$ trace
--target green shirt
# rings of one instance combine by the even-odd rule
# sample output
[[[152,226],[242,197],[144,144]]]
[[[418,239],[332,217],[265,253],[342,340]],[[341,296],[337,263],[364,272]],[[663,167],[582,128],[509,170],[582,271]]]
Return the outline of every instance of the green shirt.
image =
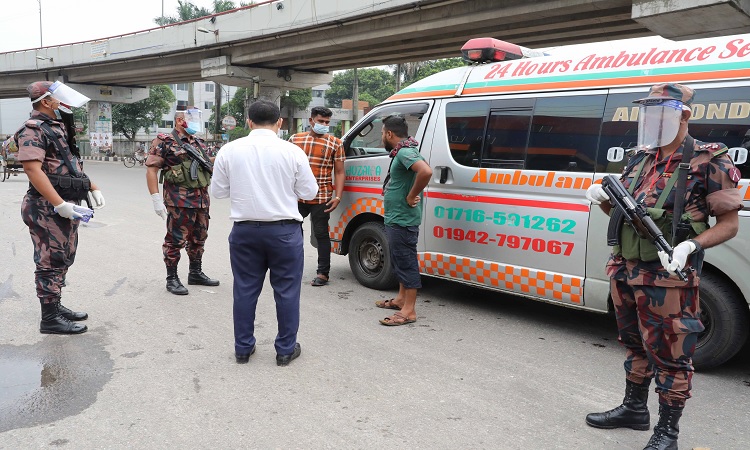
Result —
[[[405,147],[400,149],[392,162],[390,169],[390,179],[386,187],[384,198],[385,217],[384,221],[386,225],[398,225],[403,227],[420,225],[422,216],[422,200],[415,208],[408,205],[406,198],[415,182],[416,172],[410,170],[411,166],[418,161],[424,161],[417,148]]]

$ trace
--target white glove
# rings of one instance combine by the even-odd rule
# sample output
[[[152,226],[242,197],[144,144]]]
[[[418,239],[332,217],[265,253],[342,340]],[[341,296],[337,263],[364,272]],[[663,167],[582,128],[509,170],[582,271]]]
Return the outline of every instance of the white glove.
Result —
[[[592,184],[587,190],[585,195],[588,200],[594,205],[598,205],[605,201],[610,200],[609,196],[605,192],[600,184]]]
[[[151,195],[152,200],[155,213],[163,219],[166,219],[167,215],[166,209],[164,203],[163,198],[161,194],[157,192],[157,193]]]
[[[74,210],[75,204],[68,202],[64,202],[59,205],[55,206],[55,210],[59,216],[72,220],[82,218],[83,216]]]
[[[95,190],[91,191],[93,202],[93,209],[99,209],[104,207],[105,205],[105,201],[103,196],[100,190]]]
[[[669,255],[659,250],[658,255],[664,268],[672,275],[674,275],[685,267],[688,256],[696,250],[696,246],[692,241],[688,240],[681,243],[674,247],[671,261]]]

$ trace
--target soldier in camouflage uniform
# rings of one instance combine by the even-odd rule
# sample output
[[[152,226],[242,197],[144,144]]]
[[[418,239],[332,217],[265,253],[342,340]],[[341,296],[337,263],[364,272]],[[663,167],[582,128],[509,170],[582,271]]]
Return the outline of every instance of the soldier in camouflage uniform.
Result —
[[[639,149],[633,152],[620,180],[636,200],[644,205],[669,242],[672,238],[672,215],[674,211],[676,181],[683,153],[687,145],[692,145],[694,150],[689,166],[682,217],[688,239],[675,244],[672,257],[656,250],[650,241],[638,238],[631,226],[623,225],[619,245],[614,248],[607,265],[607,273],[611,278],[611,294],[615,308],[620,342],[626,349],[626,392],[622,405],[606,412],[587,414],[586,423],[599,429],[624,427],[648,431],[650,422],[647,400],[650,382],[654,377],[659,398],[659,420],[646,449],[677,449],[678,425],[686,400],[691,397],[692,359],[698,336],[704,329],[700,319],[699,284],[704,250],[733,238],[738,231],[738,212],[743,205],[737,187],[740,176],[724,144],[695,141],[687,132],[694,93],[692,89],[678,84],[662,84],[653,86],[647,98],[639,100]],[[587,198],[609,214],[611,207],[608,197],[599,184],[593,184],[586,193]],[[692,266],[686,282],[676,277],[676,271]],[[716,226],[708,227],[709,216],[716,216]]]
[[[89,318],[86,313],[73,311],[61,305],[61,291],[66,273],[74,261],[78,242],[78,226],[82,215],[73,208],[91,193],[96,208],[104,207],[104,199],[97,187],[83,172],[83,164],[73,136],[72,112],[60,102],[65,101],[79,107],[89,99],[59,82],[40,81],[30,84],[27,88],[33,107],[30,117],[16,133],[14,137],[18,147],[18,161],[22,163],[30,183],[29,189],[22,202],[21,215],[24,222],[29,228],[34,250],[36,292],[41,304],[40,332],[47,334],[78,334],[87,331],[87,326],[75,322]]]
[[[199,110],[189,108],[184,111],[177,111],[175,115],[175,127],[172,134],[160,134],[151,143],[146,163],[147,169],[147,183],[156,214],[167,220],[167,231],[163,245],[164,260],[167,270],[166,287],[168,291],[176,295],[188,295],[188,290],[181,283],[177,274],[177,268],[180,257],[180,250],[185,247],[190,261],[188,280],[189,285],[218,286],[220,281],[209,278],[202,271],[202,259],[209,223],[209,198],[208,187],[211,175],[210,171],[198,165],[185,149],[184,144],[192,146],[205,160],[214,160],[207,156],[204,141],[194,135],[202,129]],[[159,175],[163,181],[163,198],[158,189]]]

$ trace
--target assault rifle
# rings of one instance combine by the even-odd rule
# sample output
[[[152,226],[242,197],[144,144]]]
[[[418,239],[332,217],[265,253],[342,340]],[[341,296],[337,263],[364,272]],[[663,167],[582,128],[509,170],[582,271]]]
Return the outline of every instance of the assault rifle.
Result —
[[[199,165],[211,175],[213,171],[213,165],[210,160],[206,158],[201,150],[197,149],[190,144],[182,141],[176,131],[173,131],[173,136],[176,142],[180,144],[181,147],[193,161],[190,170],[191,178],[194,180],[198,178],[197,173],[197,166]]]
[[[645,207],[634,199],[621,183],[617,177],[608,174],[602,180],[601,186],[610,199],[613,209],[607,233],[607,245],[612,246],[620,244],[620,232],[625,221],[634,228],[639,237],[651,241],[657,249],[669,255],[671,261],[673,250],[665,238],[662,232],[652,220]],[[692,269],[686,268],[676,272],[677,276],[683,281],[687,281],[687,275]]]

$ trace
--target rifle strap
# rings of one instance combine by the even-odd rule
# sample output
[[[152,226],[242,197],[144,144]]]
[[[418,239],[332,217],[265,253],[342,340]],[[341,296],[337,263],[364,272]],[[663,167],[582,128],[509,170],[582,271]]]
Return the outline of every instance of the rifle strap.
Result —
[[[65,151],[55,133],[47,123],[43,121],[39,121],[38,124],[57,151],[58,155],[68,168],[72,175],[76,177],[81,177],[82,175],[78,167],[70,158],[71,154],[70,150]]]
[[[636,172],[630,185],[628,191],[631,196],[632,196],[634,192],[641,173],[647,159],[647,155],[645,152],[641,154],[641,158],[638,164]]]
[[[674,238],[677,234],[677,229],[680,222],[684,209],[685,201],[687,176],[690,171],[690,165],[694,151],[694,139],[689,134],[683,143],[682,158],[677,170],[678,174],[676,174],[677,178],[675,196],[673,208],[672,235]],[[664,192],[669,192],[666,188]],[[676,175],[673,173],[672,178]]]

